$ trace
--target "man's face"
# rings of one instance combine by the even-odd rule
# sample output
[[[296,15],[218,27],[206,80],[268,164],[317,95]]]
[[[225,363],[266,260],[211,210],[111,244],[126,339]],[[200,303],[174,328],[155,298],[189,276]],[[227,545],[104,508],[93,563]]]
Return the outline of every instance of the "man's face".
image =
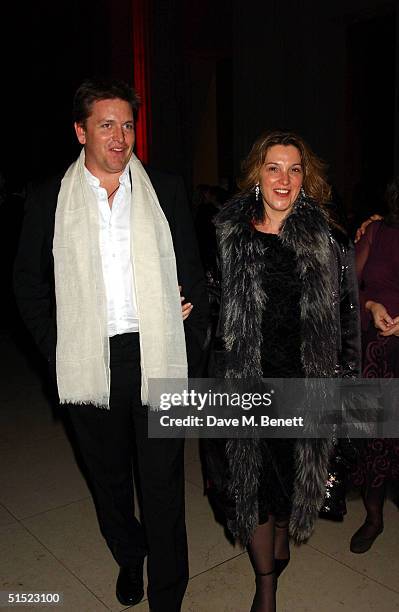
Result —
[[[100,180],[109,174],[121,174],[129,160],[133,149],[135,139],[133,114],[129,102],[116,98],[97,101],[93,104],[91,114],[88,118],[85,125],[75,123],[75,130],[78,140],[85,148],[85,164],[89,171]]]

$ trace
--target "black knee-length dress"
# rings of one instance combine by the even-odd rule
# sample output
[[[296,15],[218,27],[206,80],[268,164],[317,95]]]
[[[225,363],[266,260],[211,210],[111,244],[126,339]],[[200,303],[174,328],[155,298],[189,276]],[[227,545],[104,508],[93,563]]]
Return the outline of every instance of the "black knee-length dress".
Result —
[[[300,320],[301,280],[297,271],[296,260],[293,251],[286,247],[278,235],[256,231],[255,238],[261,241],[264,254],[264,262],[262,283],[267,299],[262,322],[262,370],[264,378],[300,378],[304,376],[301,360],[301,325]],[[264,438],[262,442],[263,462],[258,494],[259,524],[267,521],[270,513],[279,518],[288,518],[290,512],[294,478],[294,450],[295,440],[287,438]]]

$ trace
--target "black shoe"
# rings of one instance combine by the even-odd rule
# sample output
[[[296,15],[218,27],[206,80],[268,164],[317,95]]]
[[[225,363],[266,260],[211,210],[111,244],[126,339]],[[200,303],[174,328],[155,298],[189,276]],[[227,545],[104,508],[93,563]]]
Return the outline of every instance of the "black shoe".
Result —
[[[370,549],[373,544],[375,540],[383,531],[383,525],[376,527],[370,535],[366,535],[365,531],[367,527],[371,524],[366,520],[364,524],[358,529],[352,537],[350,543],[350,552],[357,554],[362,554],[366,552]]]
[[[139,557],[135,563],[128,566],[122,566],[120,569],[116,585],[116,596],[119,602],[124,605],[129,606],[135,605],[141,601],[144,595],[143,578],[143,569],[144,557]]]

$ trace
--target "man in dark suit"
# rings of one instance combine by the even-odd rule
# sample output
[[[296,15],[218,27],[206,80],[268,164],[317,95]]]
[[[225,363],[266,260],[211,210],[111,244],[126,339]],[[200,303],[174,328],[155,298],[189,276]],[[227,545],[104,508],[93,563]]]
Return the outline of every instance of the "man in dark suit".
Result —
[[[66,406],[88,474],[96,506],[101,531],[120,568],[116,588],[117,597],[123,605],[134,605],[143,598],[143,558],[148,553],[148,597],[152,612],[177,612],[180,608],[188,580],[187,548],[184,509],[183,440],[149,439],[147,429],[148,378],[178,377],[187,371],[186,348],[190,375],[195,375],[201,360],[207,322],[207,298],[192,224],[182,181],[174,176],[144,169],[134,155],[134,117],[138,108],[138,97],[130,87],[121,82],[85,81],[74,96],[75,133],[83,148],[81,155],[64,176],[47,182],[29,196],[14,274],[14,285],[20,312],[37,345],[56,375],[60,400]],[[131,460],[134,441],[143,519],[143,525],[134,516]],[[179,297],[178,283],[182,288],[186,301]]]

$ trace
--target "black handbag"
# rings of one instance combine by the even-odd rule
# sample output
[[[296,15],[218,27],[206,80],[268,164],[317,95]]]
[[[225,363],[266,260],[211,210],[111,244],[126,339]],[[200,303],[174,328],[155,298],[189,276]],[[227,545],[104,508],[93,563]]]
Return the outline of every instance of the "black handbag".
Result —
[[[358,460],[360,451],[360,441],[349,438],[343,438],[335,441],[333,454],[331,456],[325,488],[325,495],[323,504],[319,511],[319,517],[337,522],[342,522],[344,517],[347,512],[346,503],[346,495],[349,475]]]

